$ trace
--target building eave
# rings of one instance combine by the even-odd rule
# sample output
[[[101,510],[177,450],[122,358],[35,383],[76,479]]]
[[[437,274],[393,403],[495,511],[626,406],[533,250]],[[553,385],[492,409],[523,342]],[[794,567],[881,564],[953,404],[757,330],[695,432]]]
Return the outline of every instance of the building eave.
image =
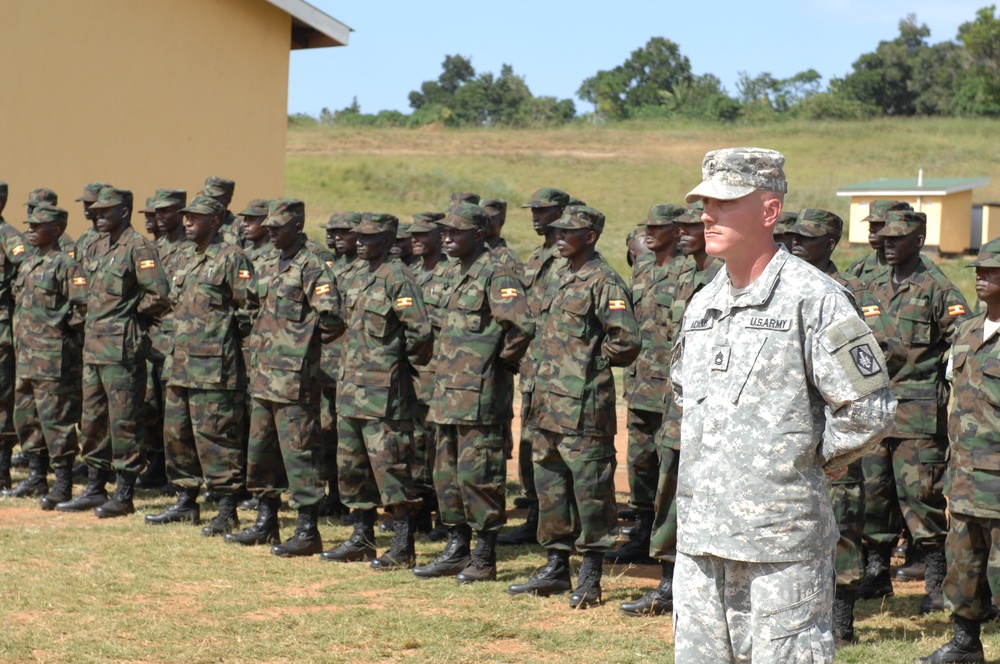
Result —
[[[351,28],[316,8],[303,0],[266,0],[271,4],[292,16],[292,31],[290,48],[294,50],[348,45]]]
[[[904,187],[882,188],[875,187],[861,188],[843,188],[837,190],[836,195],[843,197],[882,197],[887,198],[907,196],[943,196],[971,190],[987,186],[990,181],[988,177],[979,179],[972,179],[947,187],[937,187],[933,188],[923,187]]]

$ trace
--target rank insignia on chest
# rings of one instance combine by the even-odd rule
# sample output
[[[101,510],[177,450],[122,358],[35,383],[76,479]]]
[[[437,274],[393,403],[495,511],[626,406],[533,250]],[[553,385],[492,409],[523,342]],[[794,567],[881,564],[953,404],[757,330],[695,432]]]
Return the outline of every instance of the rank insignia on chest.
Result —
[[[155,260],[151,259],[147,259],[145,260],[141,260],[139,264],[139,269],[150,269],[155,267]]]
[[[862,312],[865,318],[876,316],[879,316],[881,312],[878,305],[870,305],[862,307]]]
[[[716,371],[727,371],[729,363],[731,350],[729,347],[721,346],[715,346],[712,350],[711,370]]]
[[[956,304],[948,307],[948,311],[949,315],[953,317],[958,316],[964,315],[966,312],[964,306],[960,304]]]
[[[249,279],[251,275],[250,271],[245,269],[240,269],[242,270],[238,270],[238,278],[243,279]]]
[[[331,290],[331,286],[328,284],[320,284],[315,287],[314,292],[317,295],[323,295],[329,293]]]
[[[624,300],[617,299],[619,300],[610,300],[608,306],[609,310],[626,310],[626,304]]]
[[[396,307],[402,308],[405,307],[409,307],[413,306],[413,301],[412,297],[400,297],[396,299]]]
[[[13,256],[17,256],[25,252],[25,248],[23,244],[22,245],[18,245],[13,248],[12,252],[11,252]]]
[[[86,278],[81,276],[72,278],[72,284],[76,286],[86,286]]]
[[[850,352],[856,366],[861,374],[866,377],[872,376],[877,374],[882,370],[871,351],[870,347],[866,344],[861,344],[852,348]]]
[[[518,296],[518,292],[516,288],[502,288],[500,292],[501,298],[515,298]]]

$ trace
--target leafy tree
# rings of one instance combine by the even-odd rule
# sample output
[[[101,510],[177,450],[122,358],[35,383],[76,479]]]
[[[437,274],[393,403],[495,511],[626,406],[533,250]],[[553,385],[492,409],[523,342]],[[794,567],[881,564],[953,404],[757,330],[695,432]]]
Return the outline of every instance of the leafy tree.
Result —
[[[996,4],[978,10],[975,20],[960,25],[958,32],[958,40],[963,44],[965,61],[967,68],[966,75],[960,86],[956,101],[956,110],[960,113],[972,115],[1000,115],[1000,19],[995,15]]]
[[[412,91],[409,95],[410,107],[416,110],[427,104],[441,104],[447,106],[453,101],[455,95],[461,86],[475,77],[475,70],[471,64],[471,60],[460,55],[448,55],[442,64],[442,72],[437,81],[427,81],[422,84],[420,91]]]

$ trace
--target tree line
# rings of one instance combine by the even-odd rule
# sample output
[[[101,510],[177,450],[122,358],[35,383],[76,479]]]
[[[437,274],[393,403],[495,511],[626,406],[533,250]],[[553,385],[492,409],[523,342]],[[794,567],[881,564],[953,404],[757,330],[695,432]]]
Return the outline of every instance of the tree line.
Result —
[[[583,81],[575,95],[594,109],[582,117],[587,120],[609,122],[644,118],[691,119],[721,122],[758,121],[788,117],[811,119],[859,119],[883,116],[933,116],[1000,117],[1000,20],[993,5],[978,10],[973,20],[960,25],[956,39],[930,45],[930,29],[912,14],[899,21],[899,35],[893,40],[880,42],[874,51],[861,55],[843,78],[832,78],[824,89],[821,75],[812,68],[783,79],[766,72],[755,75],[740,71],[734,96],[729,94],[714,74],[695,75],[678,45],[665,37],[654,37],[615,68],[600,71]],[[580,120],[574,100],[533,95],[523,78],[505,63],[498,77],[490,72],[477,73],[470,59],[460,55],[448,55],[437,80],[426,81],[409,94],[410,114],[387,109],[371,115],[362,112],[356,97],[350,106],[332,112],[324,108],[318,118],[302,114],[288,116],[291,124],[418,127],[433,123],[457,127],[484,126],[519,127],[553,126]]]

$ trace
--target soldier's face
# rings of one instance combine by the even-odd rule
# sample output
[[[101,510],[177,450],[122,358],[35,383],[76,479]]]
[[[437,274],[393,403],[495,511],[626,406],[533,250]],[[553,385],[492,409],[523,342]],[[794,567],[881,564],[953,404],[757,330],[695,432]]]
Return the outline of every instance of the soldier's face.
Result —
[[[741,198],[733,200],[722,200],[711,198],[704,198],[704,210],[701,217],[704,227],[705,252],[709,255],[729,260],[741,256],[748,248],[761,247],[765,241],[773,242],[773,224],[777,222],[781,211],[781,203],[779,198],[771,192],[756,191]]]
[[[481,247],[485,238],[485,231],[477,229],[466,229],[444,228],[441,232],[442,245],[446,254],[449,256],[461,259],[471,255],[475,252],[478,247]]]
[[[393,248],[392,246],[391,254],[399,257],[406,258],[413,255],[412,241],[411,237],[398,237],[395,241]]]
[[[266,232],[264,228],[261,224],[265,218],[264,216],[243,216],[244,230],[245,237],[254,242],[260,241],[266,237]]]
[[[292,247],[298,239],[301,229],[301,223],[294,219],[278,227],[267,227],[270,241],[273,246],[279,251],[283,251]]]
[[[532,222],[535,232],[539,235],[545,235],[550,224],[559,219],[563,211],[563,207],[542,207],[538,208],[531,208]]]
[[[823,265],[830,257],[836,245],[835,239],[828,235],[817,237],[808,237],[794,233],[785,235],[791,244],[790,251],[794,255],[817,267]]]
[[[214,238],[220,224],[219,219],[216,215],[212,214],[187,213],[184,218],[184,227],[186,238],[200,248],[207,246],[210,241]]]
[[[4,196],[0,196],[0,213],[2,213],[5,208],[7,203],[8,197],[7,195],[2,195]]]
[[[592,245],[596,243],[596,234],[593,230],[584,228],[568,229],[558,228],[555,232],[557,250],[561,256],[570,260],[580,255]]]
[[[871,247],[877,252],[881,251],[883,249],[884,245],[883,237],[876,234],[885,226],[885,222],[877,222],[873,221],[869,223],[869,236],[868,240]]]
[[[486,234],[487,238],[491,239],[500,237],[503,225],[504,225],[506,216],[506,210],[502,211],[498,211],[494,214],[491,214],[490,222],[487,228],[487,232]]]
[[[924,243],[924,234],[918,230],[916,230],[904,236],[890,237],[883,237],[885,257],[887,264],[894,266],[904,264],[914,259],[919,253]]]
[[[442,230],[436,227],[434,230],[425,232],[416,232],[412,233],[412,242],[413,254],[419,256],[432,256],[439,253],[442,247]]]
[[[394,238],[391,238],[388,233],[365,234],[358,234],[357,239],[357,255],[362,259],[371,262],[376,262],[385,259],[389,254],[391,248],[394,244]]]
[[[96,226],[98,231],[102,233],[115,233],[125,225],[127,221],[128,208],[123,204],[120,204],[109,207],[96,209]]]
[[[988,304],[995,304],[1000,303],[1000,268],[990,267],[976,267],[976,275],[975,288],[978,299]]]
[[[91,209],[93,203],[85,201],[82,202],[84,214],[85,218],[91,221],[94,221],[95,217]]]
[[[157,225],[161,233],[170,233],[177,229],[182,223],[183,219],[183,215],[180,211],[182,206],[178,203],[167,207],[156,209],[156,215]]]
[[[704,252],[706,248],[705,231],[705,227],[703,223],[680,224],[678,245],[684,255],[692,255]]]
[[[672,224],[665,225],[652,225],[646,226],[645,235],[639,235],[635,238],[630,246],[630,250],[634,261],[640,254],[644,253],[641,249],[633,251],[632,246],[637,245],[640,238],[644,239],[645,249],[655,252],[659,252],[666,251],[677,245],[678,235],[678,229],[676,225]]]
[[[28,230],[27,237],[29,244],[34,247],[47,247],[54,244],[62,233],[61,227],[57,224],[53,222],[46,222],[42,223],[31,223]]]
[[[349,256],[357,255],[358,237],[357,232],[344,229],[333,230],[335,247],[336,251],[342,255]]]
[[[152,235],[156,236],[160,234],[160,233],[155,212],[144,212],[145,222],[144,221],[146,231]]]

